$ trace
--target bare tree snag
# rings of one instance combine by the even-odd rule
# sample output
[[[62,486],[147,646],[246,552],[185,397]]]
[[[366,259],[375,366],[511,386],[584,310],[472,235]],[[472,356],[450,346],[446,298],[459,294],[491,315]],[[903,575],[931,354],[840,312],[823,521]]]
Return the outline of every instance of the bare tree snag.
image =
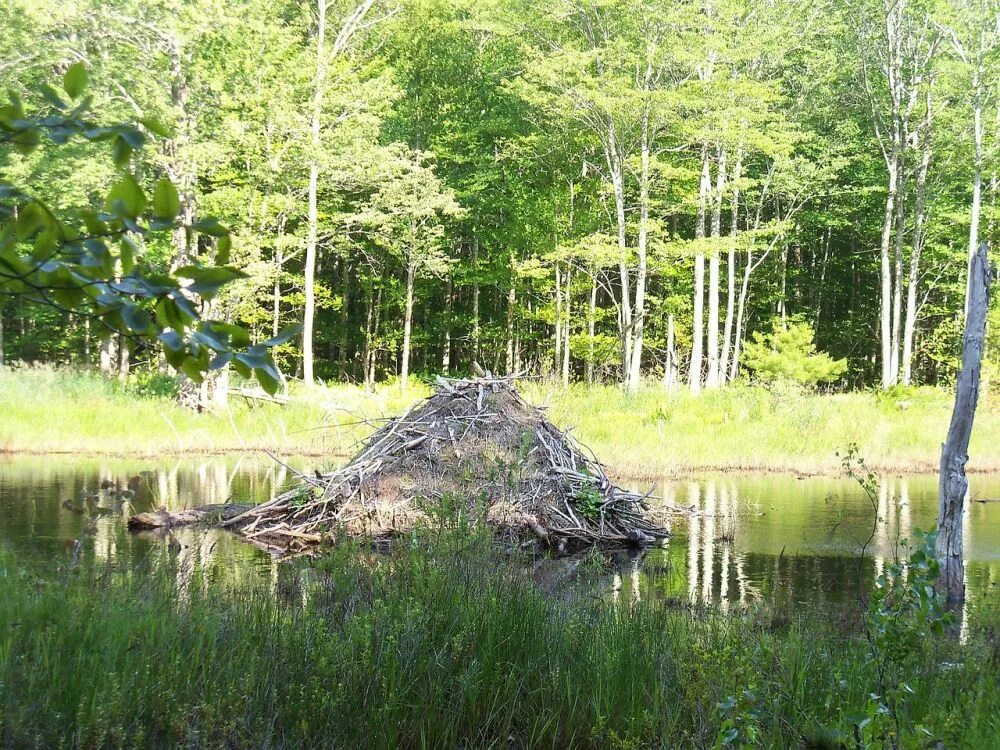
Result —
[[[955,404],[946,441],[942,448],[940,468],[938,533],[936,551],[941,571],[939,585],[951,601],[964,598],[964,574],[962,522],[964,501],[968,488],[965,466],[968,460],[968,450],[979,393],[981,365],[988,308],[991,271],[987,260],[988,246],[983,242],[972,260],[969,291],[970,290],[962,357],[962,368],[957,379]]]

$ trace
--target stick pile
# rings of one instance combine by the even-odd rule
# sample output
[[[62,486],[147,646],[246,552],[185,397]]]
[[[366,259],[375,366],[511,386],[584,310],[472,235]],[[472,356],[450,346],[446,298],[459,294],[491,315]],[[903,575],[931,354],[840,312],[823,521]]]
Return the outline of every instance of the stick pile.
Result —
[[[302,476],[302,485],[222,523],[257,544],[278,551],[297,551],[325,541],[337,530],[379,538],[395,535],[419,525],[461,518],[472,524],[487,523],[511,543],[530,536],[558,551],[588,544],[647,544],[668,535],[668,529],[652,520],[645,496],[617,488],[607,477],[600,463],[519,396],[510,378],[487,377],[465,380],[439,380],[435,394],[376,431],[348,466],[326,475]]]

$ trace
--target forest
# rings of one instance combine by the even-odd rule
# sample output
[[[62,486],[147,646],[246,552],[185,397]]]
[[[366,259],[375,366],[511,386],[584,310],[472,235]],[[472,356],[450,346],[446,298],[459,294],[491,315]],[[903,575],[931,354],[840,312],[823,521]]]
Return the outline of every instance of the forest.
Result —
[[[365,384],[471,371],[473,361],[496,373],[533,373],[564,382],[617,383],[634,392],[645,378],[695,393],[748,377],[764,380],[782,376],[835,389],[952,383],[958,366],[970,259],[979,242],[994,239],[1000,178],[997,145],[1000,14],[991,2],[890,0],[765,1],[550,0],[496,4],[474,0],[186,0],[182,2],[6,0],[1,7],[0,84],[28,103],[78,62],[87,67],[92,108],[104,121],[154,123],[149,146],[126,157],[126,168],[149,193],[164,175],[177,186],[179,215],[187,224],[211,215],[232,232],[231,263],[243,273],[212,301],[212,317],[244,327],[257,342],[299,323],[303,333],[273,350],[281,371],[301,380]],[[0,354],[5,360],[99,366],[107,373],[158,367],[149,345],[92,325],[89,317],[10,293],[0,300]],[[103,144],[74,141],[0,153],[2,175],[60,210],[99,202],[118,174]],[[154,272],[208,248],[177,233],[141,242],[135,263]]]
[[[0,748],[699,748],[993,748],[1000,736],[1000,361],[992,247],[1000,228],[1000,0],[0,0]]]

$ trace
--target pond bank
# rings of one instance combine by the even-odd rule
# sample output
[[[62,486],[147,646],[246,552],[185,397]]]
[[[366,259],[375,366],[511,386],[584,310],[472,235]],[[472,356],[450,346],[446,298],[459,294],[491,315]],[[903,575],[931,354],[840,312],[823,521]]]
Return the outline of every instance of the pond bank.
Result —
[[[666,394],[653,383],[632,397],[613,386],[574,386],[567,390],[551,384],[527,381],[520,388],[529,402],[546,407],[550,418],[561,428],[568,428],[622,479],[637,479],[718,471],[785,473],[808,476],[840,473],[838,453],[854,442],[872,469],[887,473],[936,473],[940,446],[946,431],[954,395],[945,389],[919,388],[886,395],[869,392],[823,395],[740,386],[706,392],[696,399],[686,394]],[[46,369],[0,370],[0,453],[136,457],[270,453],[346,460],[365,437],[385,419],[400,414],[430,390],[419,384],[404,394],[395,386],[382,386],[371,392],[349,385],[293,389],[291,404],[253,404],[234,397],[228,413],[196,414],[178,408],[168,395],[158,395],[136,383],[122,385],[93,374]],[[1000,471],[1000,402],[989,392],[983,394],[971,445],[969,473]]]

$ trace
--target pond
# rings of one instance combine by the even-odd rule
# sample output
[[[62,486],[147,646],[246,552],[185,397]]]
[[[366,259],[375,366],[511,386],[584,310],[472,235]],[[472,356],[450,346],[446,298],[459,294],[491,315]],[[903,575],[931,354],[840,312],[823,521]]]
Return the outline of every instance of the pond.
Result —
[[[733,474],[656,482],[654,494],[678,505],[696,505],[703,513],[674,522],[673,536],[660,547],[639,554],[619,552],[608,555],[602,573],[593,578],[597,595],[613,601],[659,598],[685,603],[805,605],[838,605],[858,597],[860,551],[871,536],[860,570],[861,581],[868,582],[900,553],[900,542],[936,522],[936,478],[932,476],[883,476],[874,505],[853,480],[841,478]],[[209,503],[263,501],[295,481],[295,472],[266,457],[220,457],[147,460],[70,458],[61,456],[0,457],[0,547],[17,560],[51,563],[53,571],[77,561],[175,559],[180,570],[205,569],[234,580],[251,575],[274,575],[277,564],[263,552],[225,532],[185,529],[166,535],[124,533],[128,515],[164,506],[175,509]],[[973,475],[964,526],[969,594],[972,599],[994,592],[1000,582],[1000,502],[978,502],[1000,498],[1000,475]],[[555,590],[574,577],[573,560],[536,566],[535,577],[541,586]],[[315,461],[293,460],[291,465],[305,473],[329,467]]]

